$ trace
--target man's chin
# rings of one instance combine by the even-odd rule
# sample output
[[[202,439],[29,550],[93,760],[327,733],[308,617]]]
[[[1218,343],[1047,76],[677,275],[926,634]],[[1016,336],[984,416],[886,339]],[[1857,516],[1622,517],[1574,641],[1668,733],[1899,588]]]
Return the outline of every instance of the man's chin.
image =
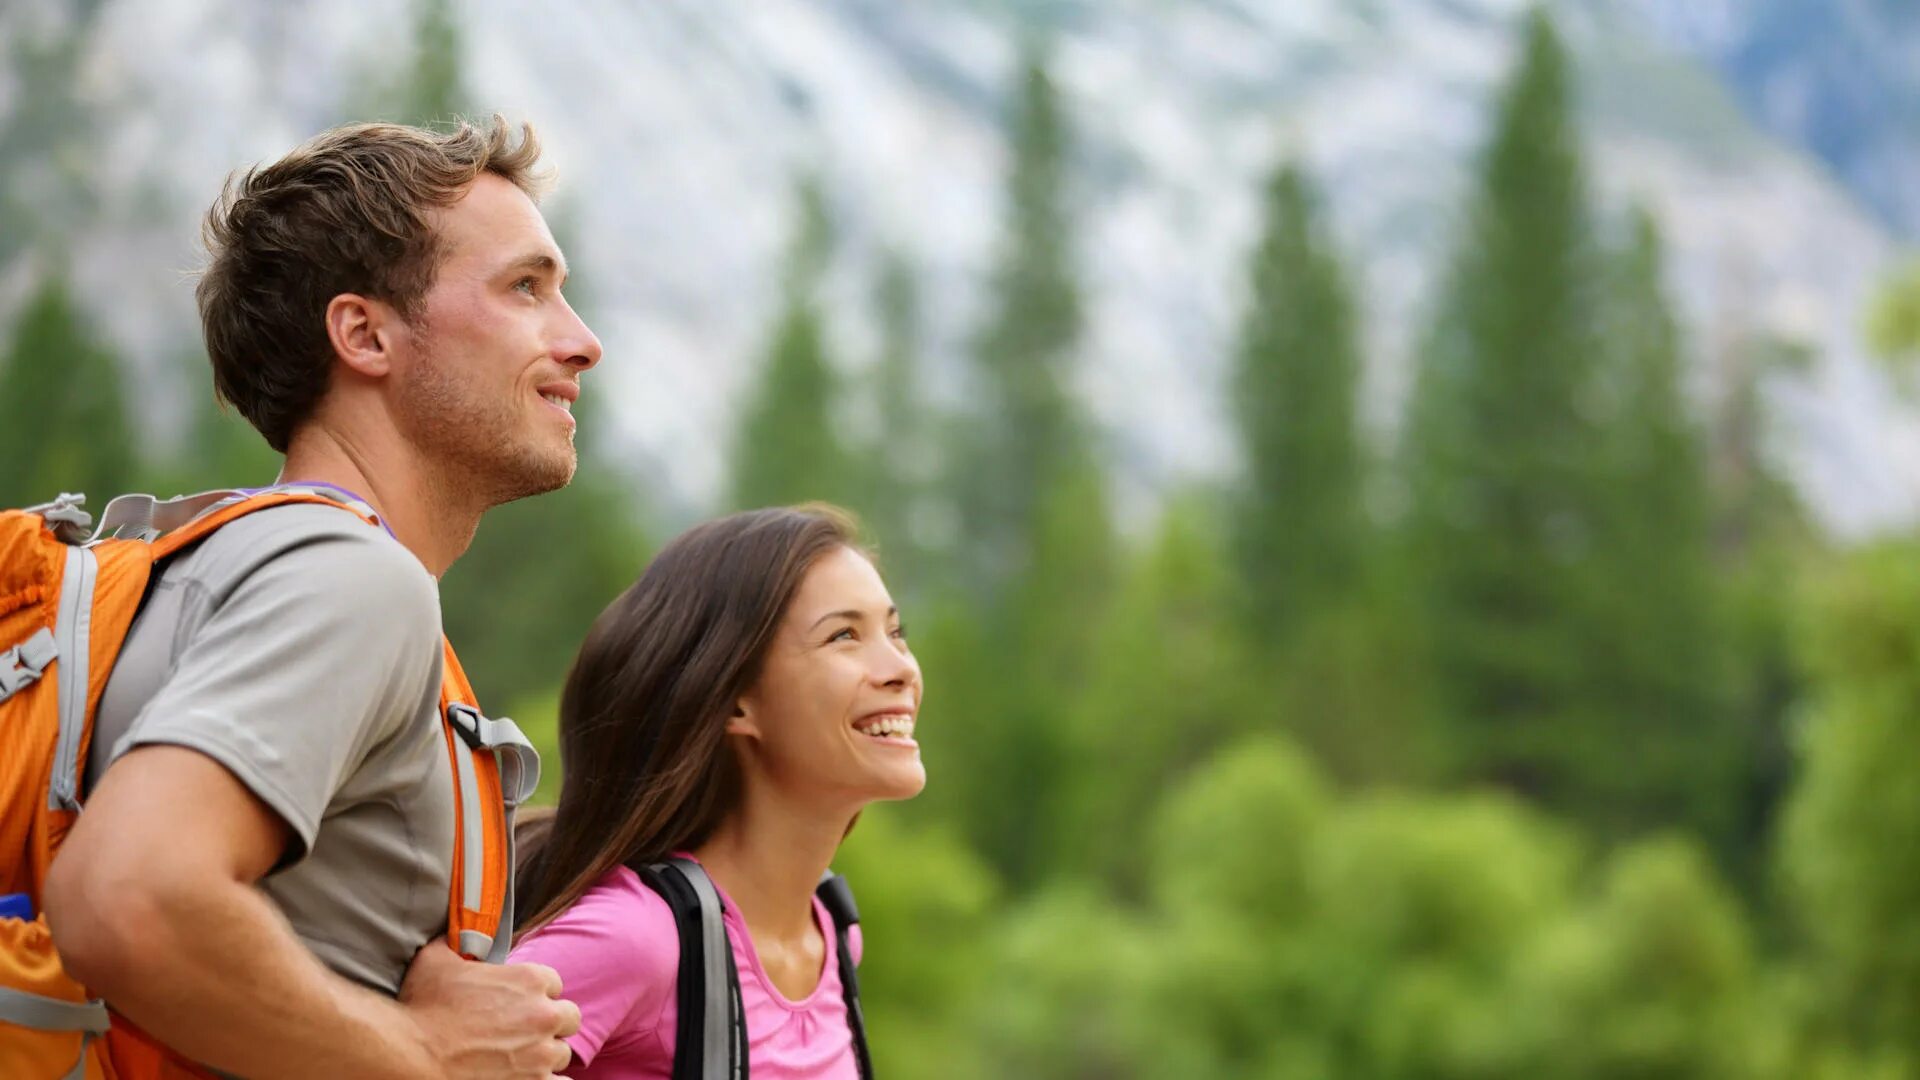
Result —
[[[501,485],[502,497],[495,500],[495,506],[558,490],[570,483],[577,469],[577,457],[569,446],[565,455],[556,455],[546,460],[523,460],[508,483]]]

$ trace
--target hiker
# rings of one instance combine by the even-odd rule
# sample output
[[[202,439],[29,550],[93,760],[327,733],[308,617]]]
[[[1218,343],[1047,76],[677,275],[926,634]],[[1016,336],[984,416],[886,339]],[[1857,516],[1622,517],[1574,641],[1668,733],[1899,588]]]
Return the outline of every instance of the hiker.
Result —
[[[244,514],[160,563],[100,698],[85,767],[87,798],[44,886],[45,915],[66,970],[115,1011],[108,1047],[121,1076],[225,1074],[282,1077],[544,1077],[565,1064],[578,1015],[550,968],[463,960],[505,954],[506,822],[499,803],[530,791],[531,751],[509,726],[480,716],[441,632],[437,580],[462,553],[489,507],[566,485],[576,468],[572,406],[602,347],[561,295],[568,267],[535,203],[543,185],[535,132],[498,118],[443,133],[383,123],[337,128],[230,182],[205,222],[210,262],[196,290],[216,391],[286,457],[278,490],[257,497],[299,500]],[[528,557],[567,558],[562,528],[552,549]]]
[[[754,1080],[871,1078],[854,974],[861,946],[850,891],[825,871],[861,809],[872,801],[913,797],[926,781],[913,729],[922,694],[921,674],[888,591],[844,513],[815,506],[739,513],[697,526],[667,545],[635,584],[604,611],[591,629],[562,692],[559,721],[565,772],[557,812],[529,829],[521,848],[521,936],[511,956],[558,970],[583,1015],[566,1075],[583,1078],[722,1077],[749,1065]]]

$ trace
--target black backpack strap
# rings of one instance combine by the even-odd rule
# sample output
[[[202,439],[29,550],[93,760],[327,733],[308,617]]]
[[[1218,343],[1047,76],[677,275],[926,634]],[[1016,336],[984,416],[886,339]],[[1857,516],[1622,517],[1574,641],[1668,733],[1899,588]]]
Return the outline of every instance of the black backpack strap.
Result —
[[[859,923],[859,914],[850,886],[844,877],[827,871],[816,890],[835,926],[838,969],[852,1038],[852,1042],[861,1080],[873,1080],[874,1074],[867,1044],[863,1012],[860,1004],[857,971],[849,941],[851,927]]]
[[[744,1013],[737,970],[725,928],[722,902],[711,880],[696,862],[679,858],[633,867],[643,882],[666,900],[673,914],[679,939],[680,957],[677,978],[677,1014],[672,1080],[748,1080],[748,1063]]]

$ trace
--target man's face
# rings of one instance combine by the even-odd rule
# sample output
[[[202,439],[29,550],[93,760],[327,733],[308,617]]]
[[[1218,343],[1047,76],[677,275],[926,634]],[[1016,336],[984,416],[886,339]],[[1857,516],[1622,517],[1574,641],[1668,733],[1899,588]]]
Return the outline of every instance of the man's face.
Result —
[[[600,360],[601,345],[560,293],[567,273],[565,261],[538,209],[525,193],[501,177],[484,172],[456,203],[433,215],[441,245],[441,260],[417,316],[408,327],[394,369],[396,419],[406,437],[441,466],[445,481],[460,484],[492,506],[566,485],[576,467],[572,407],[580,392],[580,375]]]

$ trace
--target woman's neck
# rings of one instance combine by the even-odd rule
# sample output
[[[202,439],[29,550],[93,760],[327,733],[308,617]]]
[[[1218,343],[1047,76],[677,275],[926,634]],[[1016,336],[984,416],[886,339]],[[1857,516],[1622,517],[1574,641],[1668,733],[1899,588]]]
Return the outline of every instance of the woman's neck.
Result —
[[[795,941],[815,933],[811,898],[847,830],[852,812],[810,812],[787,801],[750,795],[693,854],[734,903],[756,938],[766,936],[779,941]]]

